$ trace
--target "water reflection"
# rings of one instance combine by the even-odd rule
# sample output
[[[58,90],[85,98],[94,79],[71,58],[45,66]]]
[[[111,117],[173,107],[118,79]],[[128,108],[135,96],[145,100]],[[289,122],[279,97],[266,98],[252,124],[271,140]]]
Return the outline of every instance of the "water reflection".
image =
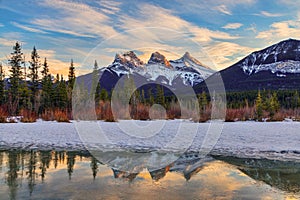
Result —
[[[218,197],[226,199],[239,198],[264,199],[283,199],[289,197],[300,198],[300,163],[284,162],[264,160],[244,159],[225,157],[219,157],[215,159],[210,157],[200,159],[196,153],[184,155],[175,162],[162,168],[149,171],[145,169],[139,173],[135,172],[132,173],[109,167],[99,162],[87,152],[67,151],[30,151],[10,150],[0,152],[0,199],[26,199],[30,198],[45,199],[93,199],[97,198],[110,199],[139,199],[143,198],[180,199],[192,198],[197,199],[209,199]]]
[[[232,157],[217,157],[219,159],[234,165],[241,171],[250,177],[256,180],[262,181],[267,184],[273,187],[276,187],[281,190],[292,193],[300,193],[300,163],[298,162],[283,161],[275,160],[272,161],[264,159],[244,159]]]

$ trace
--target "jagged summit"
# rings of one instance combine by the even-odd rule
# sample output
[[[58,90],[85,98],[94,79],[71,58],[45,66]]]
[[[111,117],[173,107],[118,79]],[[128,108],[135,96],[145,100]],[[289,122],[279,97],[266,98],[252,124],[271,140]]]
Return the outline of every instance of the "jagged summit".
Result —
[[[139,67],[143,65],[144,64],[137,56],[133,51],[129,51],[119,55],[121,54],[116,54],[115,58],[113,62],[113,64],[120,64],[125,65],[130,68]]]
[[[165,56],[159,53],[159,52],[156,52],[152,53],[150,58],[148,62],[148,64],[161,64],[166,66],[167,67],[172,67],[169,62],[165,57]]]
[[[193,58],[188,54],[185,55],[185,57],[176,61],[168,61],[165,56],[157,52],[152,53],[150,58],[147,64],[142,62],[133,51],[129,51],[122,54],[116,54],[115,58],[112,64],[105,68],[104,71],[106,71],[110,74],[111,78],[116,80],[123,75],[131,74],[140,78],[144,78],[148,81],[158,81],[164,84],[171,85],[179,85],[177,84],[185,85],[189,85],[193,86],[200,83],[214,72],[214,71],[197,64],[197,63],[201,63]],[[116,77],[112,76],[116,75]]]
[[[192,57],[190,53],[189,52],[185,52],[185,53],[182,57],[181,59],[185,62],[191,61],[196,64],[203,67],[210,69],[210,68],[205,65],[196,59],[197,58]]]

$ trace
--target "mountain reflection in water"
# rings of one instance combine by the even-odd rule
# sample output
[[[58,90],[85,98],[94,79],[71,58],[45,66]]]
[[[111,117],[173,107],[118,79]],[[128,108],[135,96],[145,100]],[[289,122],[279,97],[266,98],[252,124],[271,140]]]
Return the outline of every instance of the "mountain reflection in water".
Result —
[[[174,162],[162,168],[149,171],[145,169],[140,172],[128,172],[102,164],[87,152],[67,151],[38,151],[2,150],[0,154],[0,199],[26,199],[30,198],[43,199],[137,199],[184,199],[188,198],[199,199],[209,199],[219,197],[223,199],[245,198],[258,199],[266,198],[275,199],[300,198],[300,163],[277,161],[233,158],[229,157],[220,157],[214,158],[208,157],[200,159],[196,153],[184,155]]]

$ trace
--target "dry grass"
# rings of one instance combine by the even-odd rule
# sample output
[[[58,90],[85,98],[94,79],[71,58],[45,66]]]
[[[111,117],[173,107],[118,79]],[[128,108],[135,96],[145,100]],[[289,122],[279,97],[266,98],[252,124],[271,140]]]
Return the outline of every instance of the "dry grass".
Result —
[[[42,120],[47,121],[53,121],[54,119],[54,115],[52,110],[45,110],[41,115]]]
[[[7,123],[7,120],[8,114],[7,110],[2,107],[0,107],[0,123]]]
[[[171,103],[169,109],[167,111],[167,118],[170,119],[180,119],[181,117],[181,109],[179,103]]]
[[[58,109],[54,111],[54,115],[52,116],[54,116],[54,120],[56,120],[58,122],[68,122],[68,123],[70,122],[68,116],[67,111],[62,110]]]
[[[8,115],[7,109],[3,108],[5,107],[0,107],[0,123],[7,123],[7,119]]]
[[[22,116],[21,121],[21,122],[26,123],[31,123],[36,122],[37,118],[37,116],[35,112],[30,111],[26,109],[24,109],[20,111],[20,115]]]

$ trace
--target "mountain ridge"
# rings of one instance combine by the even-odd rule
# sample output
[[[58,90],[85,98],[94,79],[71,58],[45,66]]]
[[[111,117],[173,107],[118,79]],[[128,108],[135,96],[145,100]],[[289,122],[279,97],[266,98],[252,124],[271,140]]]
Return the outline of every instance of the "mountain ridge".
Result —
[[[300,89],[300,41],[293,39],[287,39],[262,49],[251,53],[239,61],[213,75],[206,80],[211,83],[214,78],[219,74],[222,78],[226,91],[241,91],[265,89],[277,90],[296,89]],[[205,89],[207,87],[202,83],[194,88],[198,92]]]

